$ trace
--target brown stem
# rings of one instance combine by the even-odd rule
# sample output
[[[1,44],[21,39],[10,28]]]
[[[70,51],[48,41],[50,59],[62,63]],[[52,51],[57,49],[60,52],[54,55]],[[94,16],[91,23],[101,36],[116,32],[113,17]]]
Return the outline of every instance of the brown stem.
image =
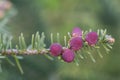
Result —
[[[37,50],[28,49],[24,50],[10,49],[6,50],[2,50],[0,53],[0,54],[5,55],[13,55],[11,54],[16,55],[32,55],[41,54],[45,54],[49,53],[49,49]]]

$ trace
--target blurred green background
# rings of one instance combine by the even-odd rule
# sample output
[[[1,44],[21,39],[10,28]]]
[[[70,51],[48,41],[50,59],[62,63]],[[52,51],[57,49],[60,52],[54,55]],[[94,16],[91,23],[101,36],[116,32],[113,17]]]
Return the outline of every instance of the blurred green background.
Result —
[[[17,67],[13,67],[6,62],[4,62],[2,66],[3,70],[3,71],[0,75],[0,80],[120,80],[120,0],[10,0],[13,4],[17,11],[17,15],[12,18],[7,25],[7,31],[8,31],[13,35],[14,39],[14,44],[18,42],[18,36],[19,36],[21,32],[23,32],[26,39],[27,43],[30,43],[31,38],[31,34],[32,34],[38,31],[41,33],[41,32],[45,32],[46,37],[46,41],[47,47],[50,45],[49,38],[50,40],[50,35],[48,35],[52,32],[56,35],[57,32],[59,32],[61,37],[60,36],[61,41],[63,40],[63,36],[67,34],[67,32],[71,31],[73,27],[78,26],[84,30],[88,30],[91,29],[95,30],[100,29],[105,29],[105,27],[108,31],[108,34],[111,34],[116,40],[112,50],[108,56],[103,49],[102,53],[104,56],[103,60],[97,56],[97,63],[94,63],[90,60],[81,60],[80,62],[80,66],[77,66],[73,63],[67,64],[69,63],[62,63],[58,60],[51,61],[49,60],[45,57],[41,55],[33,56],[24,56],[24,60],[20,60],[22,66],[25,73],[24,75],[21,75]]]

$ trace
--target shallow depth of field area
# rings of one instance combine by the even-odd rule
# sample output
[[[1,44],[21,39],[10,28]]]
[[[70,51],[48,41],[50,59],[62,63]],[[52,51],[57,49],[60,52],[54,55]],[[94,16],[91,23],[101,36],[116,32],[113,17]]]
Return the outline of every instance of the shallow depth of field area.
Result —
[[[12,14],[9,20],[6,19],[7,23],[3,22],[4,17],[8,18],[9,17],[7,14],[3,14],[0,10],[0,33],[4,34],[4,33],[13,37],[13,41],[12,42],[14,47],[18,41],[20,34],[23,33],[26,40],[26,43],[29,44],[31,39],[32,34],[35,34],[38,30],[40,34],[44,31],[46,39],[45,37],[46,48],[50,47],[50,33],[53,33],[54,36],[58,35],[56,33],[60,33],[60,40],[62,45],[64,42],[64,35],[68,34],[68,32],[71,32],[74,27],[79,27],[83,30],[87,30],[92,29],[93,31],[97,31],[97,29],[107,29],[107,33],[115,38],[115,42],[113,46],[113,49],[107,54],[105,50],[101,50],[102,55],[103,53],[103,57],[102,59],[97,55],[95,56],[96,62],[97,63],[93,63],[91,59],[88,58],[83,60],[81,59],[78,66],[77,67],[75,63],[69,63],[61,62],[60,60],[56,59],[52,61],[42,55],[24,55],[22,60],[20,60],[20,63],[23,69],[24,73],[25,74],[21,74],[17,67],[15,67],[11,66],[6,60],[1,61],[2,72],[0,72],[0,80],[120,80],[120,0],[7,0],[11,2],[13,9],[11,9],[11,13],[9,14]],[[13,58],[10,59],[14,62]],[[9,4],[8,7],[10,6]],[[0,8],[1,10],[1,5]]]

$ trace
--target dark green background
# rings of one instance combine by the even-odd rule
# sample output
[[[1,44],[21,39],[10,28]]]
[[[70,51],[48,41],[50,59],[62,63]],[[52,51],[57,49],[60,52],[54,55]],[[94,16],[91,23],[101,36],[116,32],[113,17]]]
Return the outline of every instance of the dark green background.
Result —
[[[85,60],[81,60],[80,65],[79,67],[72,63],[71,64],[63,63],[57,60],[53,61],[48,60],[47,58],[41,55],[33,56],[24,56],[24,60],[20,60],[22,66],[25,73],[24,75],[21,75],[17,67],[13,67],[6,62],[4,61],[3,66],[2,64],[3,70],[3,71],[0,75],[0,80],[120,80],[120,0],[11,0],[15,7],[17,11],[17,15],[13,17],[7,25],[8,26],[7,28],[10,33],[14,36],[14,43],[18,43],[18,36],[19,36],[21,32],[23,32],[27,43],[30,43],[31,38],[31,34],[35,33],[37,31],[41,32],[45,32],[46,37],[46,41],[47,47],[51,44],[50,43],[49,41],[50,37],[49,33],[53,32],[56,35],[57,32],[59,32],[61,36],[61,42],[63,38],[63,36],[67,34],[67,32],[71,31],[73,27],[78,26],[84,30],[88,30],[91,29],[95,30],[100,29],[105,29],[105,27],[108,31],[108,34],[111,34],[116,40],[112,50],[108,56],[103,49],[102,53],[104,56],[103,60],[97,56],[96,57],[97,63],[93,63],[90,59]]]

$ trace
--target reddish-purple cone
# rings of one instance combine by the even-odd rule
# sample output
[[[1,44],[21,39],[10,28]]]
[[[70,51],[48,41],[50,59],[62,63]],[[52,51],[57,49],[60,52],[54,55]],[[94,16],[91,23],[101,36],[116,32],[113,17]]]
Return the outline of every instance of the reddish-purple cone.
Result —
[[[69,63],[73,61],[75,56],[73,51],[69,49],[65,49],[62,54],[62,58],[64,61]]]
[[[71,40],[69,42],[70,46],[70,50],[71,49],[75,51],[81,49],[83,45],[83,42],[81,37],[75,37],[71,38]]]
[[[62,50],[62,46],[58,43],[53,43],[50,47],[50,51],[52,56],[59,56],[61,54]]]
[[[97,43],[98,39],[98,34],[95,32],[89,32],[86,36],[85,40],[87,41],[90,46],[93,46]]]
[[[75,27],[72,31],[72,37],[81,37],[82,35],[82,31],[79,27]]]

